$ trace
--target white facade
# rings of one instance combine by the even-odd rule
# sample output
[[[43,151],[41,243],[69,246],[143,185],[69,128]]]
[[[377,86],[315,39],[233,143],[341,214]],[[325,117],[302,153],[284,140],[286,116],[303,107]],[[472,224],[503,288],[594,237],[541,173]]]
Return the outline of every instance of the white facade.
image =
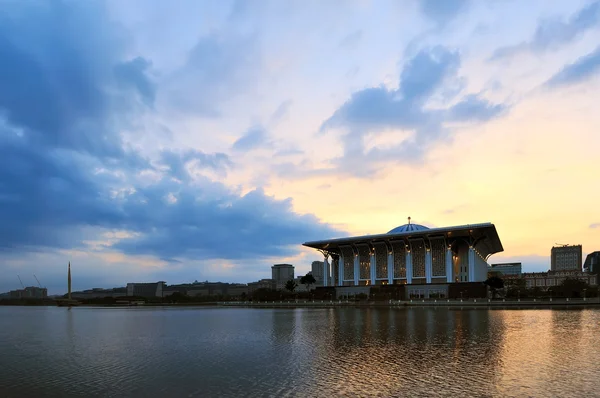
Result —
[[[330,276],[323,279],[322,286],[356,286],[398,284],[439,284],[459,282],[481,282],[487,279],[488,265],[486,260],[491,254],[503,250],[493,224],[482,224],[432,229],[414,224],[409,224],[396,228],[387,234],[313,242],[307,242],[306,246],[317,248],[324,254],[323,274]]]

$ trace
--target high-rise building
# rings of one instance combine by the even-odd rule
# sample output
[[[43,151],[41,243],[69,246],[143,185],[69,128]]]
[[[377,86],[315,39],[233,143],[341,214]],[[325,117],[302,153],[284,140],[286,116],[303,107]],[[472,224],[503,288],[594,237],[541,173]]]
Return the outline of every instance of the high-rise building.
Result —
[[[582,271],[582,245],[565,245],[563,246],[552,247],[551,252],[551,271],[577,270]]]
[[[584,265],[584,271],[592,274],[596,274],[597,282],[600,285],[600,251],[596,251],[587,255]]]
[[[522,271],[522,264],[519,262],[514,262],[512,263],[505,263],[491,264],[488,268],[488,272],[496,272],[502,275],[521,275]]]
[[[294,266],[290,264],[274,264],[272,267],[272,279],[274,282],[276,289],[283,289],[287,281],[294,279]]]
[[[596,251],[587,255],[584,265],[584,271],[591,273],[598,274],[600,274],[600,251]]]
[[[311,273],[314,278],[315,278],[317,287],[318,286],[322,286],[323,284],[324,262],[322,261],[313,261],[311,267]]]

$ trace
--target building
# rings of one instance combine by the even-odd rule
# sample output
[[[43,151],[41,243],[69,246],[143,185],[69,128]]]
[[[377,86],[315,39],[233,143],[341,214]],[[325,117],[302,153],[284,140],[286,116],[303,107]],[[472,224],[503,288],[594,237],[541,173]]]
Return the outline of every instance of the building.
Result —
[[[552,247],[551,252],[551,271],[576,270],[582,270],[582,245],[563,245],[561,246]]]
[[[596,251],[587,255],[583,267],[585,272],[587,272],[595,274],[600,274],[600,251]]]
[[[256,290],[261,289],[267,289],[271,290],[275,289],[275,285],[274,280],[270,279],[262,279],[256,282],[254,282],[248,283],[248,293],[250,294]]]
[[[311,273],[314,278],[315,278],[316,282],[315,284],[319,286],[319,285],[323,285],[323,281],[324,263],[323,261],[313,261],[311,265]]]
[[[95,288],[76,292],[72,292],[71,296],[75,299],[95,299],[111,297],[114,298],[123,297],[127,296],[127,287],[121,287],[119,288],[107,289],[99,288]]]
[[[166,286],[166,282],[162,281],[152,283],[128,283],[126,287],[127,291],[127,296],[132,296],[149,298],[156,297],[163,297],[163,291]]]
[[[520,277],[515,275],[510,275],[505,281],[507,285],[511,284],[511,280],[524,279],[526,288],[532,288],[537,287],[543,290],[546,290],[551,287],[561,285],[566,278],[582,280],[591,286],[596,286],[598,283],[596,275],[586,273],[580,270],[567,270],[565,271],[551,271],[545,272],[523,273]]]
[[[406,298],[413,297],[456,297],[459,291],[471,297],[475,295],[485,296],[486,292],[481,290],[484,286],[481,282],[487,279],[488,258],[495,253],[504,251],[494,224],[489,223],[433,228],[411,223],[409,218],[408,224],[397,227],[384,234],[362,236],[307,242],[303,245],[319,250],[324,256],[323,269],[323,287],[335,287],[336,295],[351,295],[367,286],[403,286],[400,295]]]
[[[584,265],[584,271],[591,274],[595,274],[597,278],[597,283],[600,284],[600,251],[596,251],[587,255]]]
[[[514,262],[512,263],[503,263],[493,264],[488,267],[488,272],[493,272],[497,273],[501,275],[516,275],[520,276],[522,272],[522,264],[519,262]]]
[[[294,279],[294,266],[290,264],[275,264],[271,267],[272,269],[272,279],[275,284],[275,289],[279,290],[284,289],[287,281]]]
[[[30,287],[26,287],[22,289],[15,290],[8,293],[8,297],[12,299],[19,299],[34,298],[38,299],[47,298],[47,289],[39,287],[32,286]]]

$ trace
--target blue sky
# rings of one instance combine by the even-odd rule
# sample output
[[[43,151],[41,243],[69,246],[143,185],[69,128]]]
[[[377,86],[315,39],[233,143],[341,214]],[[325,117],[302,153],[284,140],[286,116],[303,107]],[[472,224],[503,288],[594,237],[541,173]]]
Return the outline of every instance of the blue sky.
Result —
[[[518,260],[531,272],[548,269],[550,248],[556,243],[584,244],[584,253],[600,249],[600,187],[600,171],[597,96],[600,80],[600,2],[596,1],[302,1],[110,1],[1,1],[4,12],[0,16],[0,248],[0,292],[18,287],[17,274],[31,286],[34,274],[54,293],[63,292],[66,262],[73,261],[75,289],[118,286],[127,282],[165,280],[172,283],[207,280],[246,282],[269,276],[271,263],[292,262],[302,274],[319,255],[301,247],[303,241],[348,235],[385,232],[405,222],[407,216],[424,225],[441,226],[490,221],[495,223],[506,250],[489,261]]]

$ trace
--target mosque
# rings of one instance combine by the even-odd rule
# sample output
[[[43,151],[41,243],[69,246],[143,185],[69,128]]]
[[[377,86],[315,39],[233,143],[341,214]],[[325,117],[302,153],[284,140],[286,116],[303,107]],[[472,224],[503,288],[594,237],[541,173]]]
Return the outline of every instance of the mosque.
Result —
[[[484,223],[432,228],[412,223],[409,216],[408,222],[384,234],[349,237],[307,242],[302,245],[319,250],[324,255],[323,287],[335,288],[336,297],[361,293],[371,294],[374,289],[391,292],[398,298],[442,298],[475,297],[484,295],[485,286],[481,283],[487,279],[488,259],[491,255],[504,251],[495,227],[492,223]]]

